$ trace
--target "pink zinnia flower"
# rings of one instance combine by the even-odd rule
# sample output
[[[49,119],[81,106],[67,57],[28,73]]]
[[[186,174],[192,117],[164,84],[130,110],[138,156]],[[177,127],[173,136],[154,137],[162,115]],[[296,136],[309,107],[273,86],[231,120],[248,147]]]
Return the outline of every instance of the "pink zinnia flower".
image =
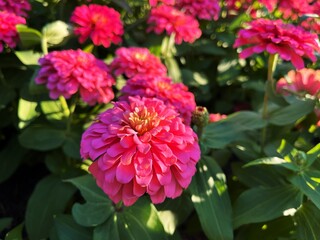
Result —
[[[149,27],[147,30],[148,32],[153,31],[157,34],[162,34],[165,30],[168,35],[174,34],[175,38],[175,43],[180,44],[184,41],[187,42],[192,43],[201,36],[202,33],[199,27],[199,23],[194,17],[187,15],[181,11],[171,6],[161,5],[151,10],[151,14],[147,22],[151,25]]]
[[[150,6],[154,7],[155,6],[159,3],[157,2],[162,2],[164,4],[169,5],[173,5],[175,4],[175,0],[149,0],[149,2]]]
[[[112,8],[95,4],[91,4],[89,5],[83,5],[75,8],[74,12],[72,14],[70,21],[76,25],[74,29],[74,33],[79,36],[79,42],[81,43],[85,42],[87,38],[91,38],[94,45],[103,45],[106,49],[112,44],[110,43],[118,44],[122,41],[121,37],[124,32],[123,25],[120,18],[120,14]]]
[[[316,18],[312,18],[310,17],[306,19],[301,22],[300,25],[305,29],[309,31],[313,32],[317,34],[320,34],[320,19]]]
[[[54,51],[49,53],[39,60],[40,66],[41,67],[35,80],[36,84],[45,84],[49,90],[50,97],[56,100],[59,96],[63,96],[67,99],[79,91],[82,99],[90,105],[94,105],[96,103],[107,103],[114,98],[114,94],[111,87],[116,83],[108,72],[109,70],[106,64],[101,60],[96,59],[92,54],[84,52],[81,50],[65,50],[63,51]]]
[[[314,55],[314,51],[320,51],[318,42],[318,38],[316,34],[312,34],[299,27],[297,27],[291,24],[286,24],[279,20],[258,19],[249,23],[249,28],[240,30],[237,38],[234,44],[234,47],[240,47],[244,46],[246,47],[240,54],[240,58],[246,58],[256,53],[260,53],[266,51],[271,54],[278,54],[283,60],[291,61],[294,66],[299,69],[304,68],[304,63],[302,57],[309,57],[313,62],[316,61],[316,56]]]
[[[320,70],[308,69],[305,68],[297,71],[292,70],[288,72],[287,76],[285,78],[281,78],[277,83],[277,91],[284,94],[288,94],[290,92],[295,92],[305,94],[309,94],[316,97],[320,98]]]
[[[10,47],[10,48],[14,48],[19,38],[16,27],[16,25],[21,24],[26,24],[26,20],[22,17],[18,16],[13,13],[11,13],[4,11],[0,11],[0,51],[1,53],[6,45]]]
[[[227,118],[227,115],[218,113],[211,113],[213,114],[209,114],[209,121],[210,123],[219,121],[223,119]]]
[[[29,2],[26,0],[0,0],[0,11],[6,11],[14,14],[20,16],[26,17],[27,15],[27,11],[31,10],[31,6]]]
[[[122,200],[125,206],[130,206],[145,193],[149,193],[152,203],[162,203],[166,197],[175,198],[181,195],[183,188],[187,188],[196,170],[195,166],[200,157],[200,151],[197,136],[190,127],[185,125],[175,110],[166,106],[161,100],[147,98],[131,97],[126,101],[121,101],[114,103],[114,107],[99,115],[94,123],[84,132],[81,142],[81,156],[94,161],[89,169],[97,181],[97,185],[102,188],[112,201],[116,203]]]
[[[220,8],[219,1],[217,0],[177,0],[176,3],[176,7],[179,9],[183,9],[186,13],[198,18],[198,19],[213,20],[211,19],[218,20],[220,12]]]
[[[150,53],[150,52],[147,48],[131,47],[128,48],[122,47],[116,50],[116,56],[112,62],[110,66],[111,68],[117,76],[123,74],[124,74],[129,78],[140,76],[147,76],[145,75],[154,76],[165,76],[167,72],[166,68],[161,62],[159,58]]]
[[[152,98],[155,97],[164,101],[167,105],[172,107],[176,109],[181,115],[187,125],[190,125],[192,113],[196,109],[196,104],[195,99],[193,93],[189,92],[187,87],[182,83],[173,83],[171,79],[167,77],[150,77],[146,78],[133,78],[128,80],[125,86],[121,89],[122,95],[123,93],[122,99],[126,99],[130,96],[138,95],[139,96]]]

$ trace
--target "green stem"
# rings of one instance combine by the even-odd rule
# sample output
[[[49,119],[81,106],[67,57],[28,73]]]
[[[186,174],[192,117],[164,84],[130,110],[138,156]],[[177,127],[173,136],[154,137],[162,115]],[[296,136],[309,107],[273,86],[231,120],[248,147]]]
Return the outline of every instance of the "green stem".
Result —
[[[263,108],[262,113],[262,117],[265,121],[268,117],[268,106],[269,96],[268,85],[271,85],[271,88],[274,93],[275,91],[275,85],[273,77],[273,75],[275,71],[277,63],[278,55],[276,54],[272,54],[269,56],[268,63],[268,72],[267,77],[266,90],[264,95]],[[261,152],[263,152],[267,135],[267,126],[266,126],[262,129],[261,142]]]
[[[71,126],[74,113],[76,106],[77,101],[78,99],[77,95],[73,97],[69,110],[69,117],[67,122],[67,126],[66,130],[68,134],[69,133],[71,132]]]
[[[48,54],[48,48],[47,41],[46,37],[42,37],[41,41],[41,45],[42,51],[44,55]]]
[[[60,96],[59,99],[64,115],[68,117],[70,116],[70,112],[66,99],[62,96]]]

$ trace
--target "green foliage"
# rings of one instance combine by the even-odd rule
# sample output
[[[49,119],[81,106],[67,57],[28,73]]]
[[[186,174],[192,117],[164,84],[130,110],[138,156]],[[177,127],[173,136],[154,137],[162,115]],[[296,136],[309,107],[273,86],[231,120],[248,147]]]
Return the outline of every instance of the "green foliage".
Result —
[[[175,44],[174,35],[158,34],[147,31],[147,20],[151,10],[148,0],[96,0],[92,1],[30,0],[33,9],[28,12],[27,24],[15,26],[19,37],[16,48],[12,49],[5,44],[0,54],[0,144],[0,239],[105,240],[157,239],[270,240],[318,240],[320,235],[320,129],[318,125],[320,102],[318,93],[313,95],[289,90],[287,95],[276,91],[276,82],[294,68],[290,61],[278,60],[273,71],[267,53],[260,53],[245,59],[239,59],[238,52],[233,46],[239,30],[245,27],[245,22],[253,20],[249,12],[253,9],[259,16],[271,19],[283,18],[279,9],[271,13],[257,1],[251,4],[237,2],[239,9],[229,12],[226,1],[220,1],[222,9],[218,21],[200,20],[201,38],[192,43]],[[210,113],[227,114],[226,118],[208,124],[202,128],[192,122],[191,126],[198,136],[201,149],[201,158],[197,164],[197,170],[188,188],[183,191],[182,195],[174,199],[167,198],[162,204],[152,204],[148,194],[144,194],[133,206],[124,206],[122,202],[114,204],[98,185],[88,170],[91,162],[80,155],[80,143],[83,132],[95,120],[97,115],[112,107],[112,103],[89,105],[82,101],[79,92],[70,98],[51,99],[46,86],[36,84],[35,80],[40,70],[39,59],[49,52],[71,49],[82,49],[109,64],[115,57],[115,51],[120,47],[147,47],[167,67],[167,74],[176,83],[185,84],[194,95],[197,105],[206,107]],[[121,44],[106,48],[94,45],[90,39],[80,44],[69,19],[76,6],[92,3],[103,5],[113,8],[120,13],[125,32]],[[126,85],[126,76],[117,76],[113,91],[117,102],[122,86]],[[319,64],[319,60],[313,64],[305,60],[306,67],[316,69]],[[299,25],[303,18],[284,20]],[[249,9],[242,8],[246,4],[250,5]]]

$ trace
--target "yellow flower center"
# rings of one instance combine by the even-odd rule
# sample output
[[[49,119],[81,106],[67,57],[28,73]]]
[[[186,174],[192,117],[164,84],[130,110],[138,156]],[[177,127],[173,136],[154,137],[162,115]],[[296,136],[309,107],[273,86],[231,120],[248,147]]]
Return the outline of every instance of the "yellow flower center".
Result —
[[[147,55],[142,53],[135,53],[134,56],[136,59],[144,61],[147,57]]]
[[[155,127],[159,122],[158,114],[155,112],[149,112],[146,107],[142,106],[140,107],[136,107],[133,112],[130,112],[128,116],[128,120],[131,127],[141,135]]]

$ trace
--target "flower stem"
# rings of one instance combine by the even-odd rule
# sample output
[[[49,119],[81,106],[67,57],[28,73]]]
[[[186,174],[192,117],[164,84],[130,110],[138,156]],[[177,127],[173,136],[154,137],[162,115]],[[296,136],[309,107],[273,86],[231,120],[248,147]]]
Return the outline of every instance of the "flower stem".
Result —
[[[73,97],[71,104],[69,108],[69,117],[67,123],[67,127],[66,129],[67,133],[70,133],[71,129],[71,125],[74,113],[76,107],[77,99],[78,101],[77,95]]]
[[[46,37],[42,37],[41,41],[41,45],[42,51],[44,55],[48,54],[48,48],[47,41]]]
[[[60,96],[59,99],[63,112],[66,117],[69,117],[70,113],[70,111],[67,103],[65,98],[62,96]]]
[[[272,54],[269,56],[268,63],[268,70],[266,87],[263,104],[262,117],[265,121],[268,117],[268,109],[269,95],[269,91],[268,86],[270,85],[273,92],[275,91],[273,75],[276,68],[278,56],[277,54]],[[261,152],[263,152],[267,135],[267,126],[266,126],[262,129],[261,142]]]

